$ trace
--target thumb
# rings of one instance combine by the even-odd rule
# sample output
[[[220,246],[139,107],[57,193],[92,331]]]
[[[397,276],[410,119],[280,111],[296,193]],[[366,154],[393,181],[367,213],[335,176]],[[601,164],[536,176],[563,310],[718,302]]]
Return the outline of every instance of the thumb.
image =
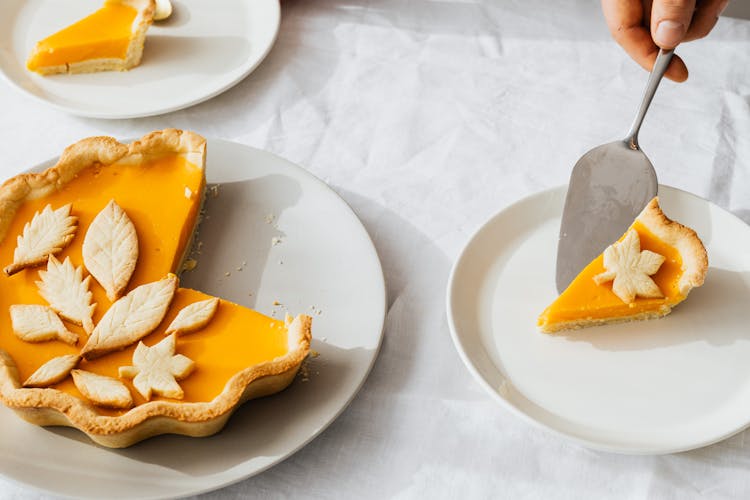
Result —
[[[656,45],[664,49],[673,49],[684,39],[691,22],[695,8],[696,0],[654,0],[652,5],[651,16],[651,35]]]

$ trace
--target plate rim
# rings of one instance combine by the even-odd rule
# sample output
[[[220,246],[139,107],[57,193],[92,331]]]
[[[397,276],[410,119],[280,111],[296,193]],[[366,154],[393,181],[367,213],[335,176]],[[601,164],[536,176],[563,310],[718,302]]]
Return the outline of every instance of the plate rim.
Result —
[[[507,411],[534,427],[551,433],[569,442],[594,450],[627,455],[663,455],[688,451],[705,447],[719,442],[750,428],[750,415],[745,423],[734,429],[724,432],[720,436],[682,446],[645,448],[639,447],[621,447],[578,436],[557,428],[537,419],[523,411],[502,396],[479,372],[465,348],[456,324],[452,304],[455,292],[456,277],[472,244],[485,229],[508,212],[525,203],[529,203],[567,190],[567,184],[562,184],[529,194],[513,201],[491,215],[475,229],[467,239],[452,266],[446,288],[446,313],[451,339],[460,358],[467,369],[484,390]],[[664,190],[671,191],[681,196],[686,196],[705,203],[746,226],[749,225],[736,215],[709,200],[688,191],[659,183],[659,195]]]
[[[244,470],[233,477],[179,494],[180,497],[205,493],[218,490],[258,475],[288,459],[310,443],[332,425],[350,405],[357,396],[368,379],[380,354],[385,334],[385,326],[388,309],[388,295],[382,263],[371,235],[356,212],[346,200],[329,185],[303,167],[277,154],[232,140],[216,137],[205,137],[209,150],[223,144],[229,147],[237,147],[270,158],[275,162],[283,163],[297,174],[333,195],[336,200],[360,226],[372,252],[377,269],[378,283],[382,299],[382,310],[378,312],[379,323],[377,341],[367,366],[352,391],[331,415],[326,416],[311,432],[285,452],[280,454],[268,463],[249,471]],[[23,481],[7,474],[5,470],[0,469],[0,477],[21,487],[44,493],[67,496],[59,491]],[[41,171],[54,165],[60,156],[56,156],[40,162],[18,174]],[[154,494],[152,495],[138,495],[143,499],[160,499],[174,496]],[[136,139],[129,138],[123,139],[117,138],[119,142],[129,143]],[[243,468],[239,465],[232,468],[234,472]],[[207,165],[210,160],[210,155],[207,159]]]
[[[281,0],[262,0],[268,2],[269,7],[273,8],[273,17],[270,21],[273,29],[273,34],[255,61],[250,64],[234,78],[206,94],[184,102],[167,106],[157,107],[144,112],[102,112],[81,110],[77,107],[47,99],[42,96],[30,91],[8,74],[1,63],[0,66],[0,77],[10,85],[16,91],[54,109],[76,116],[87,118],[115,120],[151,117],[170,113],[197,105],[213,98],[225,92],[240,83],[252,73],[266,58],[276,43],[279,35],[281,20]],[[244,0],[251,3],[259,0]]]

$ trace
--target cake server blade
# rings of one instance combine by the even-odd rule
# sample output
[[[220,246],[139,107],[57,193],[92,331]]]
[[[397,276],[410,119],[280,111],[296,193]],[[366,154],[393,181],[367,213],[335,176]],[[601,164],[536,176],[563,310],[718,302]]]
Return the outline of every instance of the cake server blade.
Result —
[[[673,55],[673,50],[660,50],[649,78],[638,113],[625,139],[596,147],[581,157],[572,170],[562,217],[558,245],[556,276],[557,289],[560,294],[589,262],[620,237],[650,200],[657,195],[658,183],[654,167],[638,145],[638,132],[655,93]]]

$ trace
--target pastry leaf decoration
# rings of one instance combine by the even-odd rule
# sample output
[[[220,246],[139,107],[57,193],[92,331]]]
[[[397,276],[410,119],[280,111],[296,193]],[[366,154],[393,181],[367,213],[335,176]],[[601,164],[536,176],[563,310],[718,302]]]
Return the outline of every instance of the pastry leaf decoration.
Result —
[[[117,379],[78,369],[70,371],[77,389],[88,399],[96,405],[119,409],[130,408],[133,404],[133,400],[128,388],[124,383]]]
[[[631,229],[621,241],[609,246],[603,253],[604,272],[597,275],[593,278],[598,286],[613,280],[612,291],[625,303],[632,303],[636,297],[651,298],[659,298],[664,296],[657,285],[650,276],[656,273],[664,261],[666,257],[648,250],[641,251],[639,234]]]
[[[36,281],[40,294],[61,317],[77,325],[82,326],[86,333],[90,334],[94,328],[92,317],[96,305],[92,303],[92,293],[89,289],[91,277],[87,276],[84,280],[82,267],[74,267],[67,256],[61,264],[53,255],[50,255],[46,270],[39,270],[40,281]]]
[[[145,399],[150,400],[153,394],[169,398],[182,399],[184,395],[183,391],[177,381],[188,376],[194,368],[194,362],[182,354],[175,354],[176,336],[172,334],[150,348],[140,341],[133,354],[133,366],[120,366],[119,373],[121,377],[133,379],[133,384],[138,391]]]
[[[77,365],[81,358],[76,354],[69,354],[56,357],[51,359],[38,368],[23,384],[26,387],[47,387],[61,381],[67,377],[71,371]]]
[[[78,335],[67,330],[62,321],[57,315],[53,309],[45,305],[11,305],[9,309],[10,313],[13,332],[19,338],[27,342],[39,342],[53,340],[60,340],[69,344],[76,344],[78,341]]]
[[[112,351],[121,349],[137,341],[154,330],[163,319],[171,302],[177,287],[178,281],[176,275],[170,274],[165,278],[158,281],[142,285],[134,289],[125,296],[115,302],[104,315],[94,329],[86,344],[81,351],[81,355],[88,360],[98,357]]]
[[[138,238],[134,225],[125,212],[114,200],[110,200],[106,207],[95,217],[88,229],[82,245],[83,258],[85,267],[102,286],[105,290],[110,301],[114,301],[121,297],[124,290],[134,271],[138,257]]]
[[[209,299],[193,303],[181,309],[177,315],[167,328],[164,335],[190,333],[199,330],[208,324],[213,317],[219,304],[219,299],[214,297]]]
[[[71,209],[71,203],[54,210],[48,203],[41,212],[36,212],[31,221],[25,224],[22,234],[18,236],[15,250],[13,263],[5,267],[4,271],[9,276],[14,274],[25,268],[35,266],[46,262],[49,256],[56,254],[63,250],[74,237],[77,226],[77,217],[70,215]]]

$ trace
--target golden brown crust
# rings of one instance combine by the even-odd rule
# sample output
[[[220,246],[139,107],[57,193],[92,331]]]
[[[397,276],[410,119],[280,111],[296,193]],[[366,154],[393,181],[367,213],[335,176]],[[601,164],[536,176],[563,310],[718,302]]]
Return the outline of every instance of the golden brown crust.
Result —
[[[309,316],[300,315],[288,325],[289,351],[283,356],[248,368],[233,376],[219,395],[210,402],[200,403],[182,403],[167,401],[152,401],[133,408],[121,416],[106,416],[101,414],[88,402],[61,391],[49,388],[22,388],[15,362],[7,353],[0,349],[0,399],[25,419],[39,425],[63,425],[77,427],[103,446],[124,447],[156,434],[169,433],[203,436],[218,432],[235,408],[245,400],[280,391],[290,383],[309,352],[311,337],[311,320]],[[176,153],[185,155],[189,161],[204,169],[206,140],[195,133],[173,129],[167,129],[151,133],[127,146],[110,137],[95,137],[84,139],[68,147],[55,165],[41,173],[22,174],[7,181],[0,188],[0,242],[4,239],[17,210],[24,201],[41,197],[60,189],[84,169],[101,165],[139,165],[145,160]]]
[[[5,403],[25,419],[39,425],[64,425],[78,428],[98,443],[113,447],[124,447],[156,434],[171,433],[204,436],[217,432],[234,409],[244,401],[283,390],[291,381],[309,352],[311,337],[311,320],[309,316],[299,315],[289,326],[288,337],[296,341],[293,349],[278,358],[248,368],[234,375],[227,383],[223,391],[210,402],[198,403],[181,403],[169,401],[153,401],[137,406],[121,416],[104,416],[97,412],[94,406],[85,401],[55,389],[21,388],[15,363],[6,353],[0,350],[0,395]]]
[[[36,67],[34,71],[42,75],[48,75],[66,73],[72,74],[105,71],[124,71],[139,65],[141,60],[147,31],[153,22],[153,18],[155,10],[155,0],[117,0],[121,3],[135,8],[138,12],[132,26],[131,36],[125,58],[103,58],[93,59],[61,65]]]
[[[708,269],[708,257],[704,246],[697,234],[694,230],[668,218],[659,207],[658,197],[654,197],[640,214],[637,219],[661,240],[677,249],[683,259],[682,276],[679,283],[680,293],[686,296],[691,289],[702,285]]]
[[[567,321],[561,321],[553,323],[546,323],[539,326],[539,330],[544,333],[553,333],[570,330],[576,330],[593,326],[597,326],[607,324],[613,324],[660,318],[670,313],[673,308],[668,304],[664,304],[657,310],[640,312],[636,314],[614,318],[605,318],[601,319],[589,318]]]

